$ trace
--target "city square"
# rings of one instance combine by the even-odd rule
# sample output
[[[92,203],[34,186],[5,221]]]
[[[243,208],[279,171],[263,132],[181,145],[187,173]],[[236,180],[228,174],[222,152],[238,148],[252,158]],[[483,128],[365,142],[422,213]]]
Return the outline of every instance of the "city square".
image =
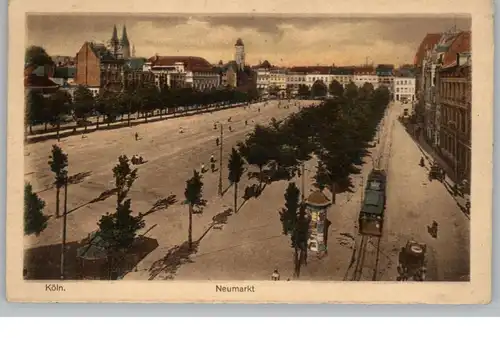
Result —
[[[124,26],[119,40],[116,25],[107,44],[84,41],[74,57],[52,57],[40,46],[28,46],[25,76],[27,111],[24,154],[26,190],[25,209],[36,214],[25,214],[25,279],[222,280],[402,281],[410,279],[432,281],[468,281],[470,277],[470,191],[470,31],[452,28],[438,34],[424,32],[415,47],[413,64],[374,63],[374,57],[353,65],[274,65],[268,60],[249,65],[248,41],[234,36],[233,61],[210,62],[199,56],[154,55],[147,58],[136,57],[135,46],[128,40],[133,31]],[[380,211],[365,212],[373,192],[368,189],[373,172],[382,172],[385,178]],[[413,273],[404,252],[415,245],[424,250],[425,262]],[[368,233],[364,213],[378,214],[375,235]]]

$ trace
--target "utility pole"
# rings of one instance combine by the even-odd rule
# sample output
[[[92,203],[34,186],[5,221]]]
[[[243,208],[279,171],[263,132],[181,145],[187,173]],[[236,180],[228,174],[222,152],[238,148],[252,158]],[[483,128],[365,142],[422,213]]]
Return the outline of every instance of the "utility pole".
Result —
[[[302,162],[301,167],[302,181],[301,179],[302,187],[301,191],[302,193],[302,201],[304,201],[305,195],[305,164],[303,163]]]
[[[223,126],[224,125],[220,124],[220,144],[219,168],[219,181],[218,190],[219,196],[222,196],[223,194],[222,181],[222,164],[223,144]]]
[[[61,256],[60,277],[61,280],[64,280],[64,275],[65,253],[66,240],[67,218],[67,207],[68,183],[68,179],[67,174],[65,178],[64,193],[64,209],[63,224],[62,237]]]

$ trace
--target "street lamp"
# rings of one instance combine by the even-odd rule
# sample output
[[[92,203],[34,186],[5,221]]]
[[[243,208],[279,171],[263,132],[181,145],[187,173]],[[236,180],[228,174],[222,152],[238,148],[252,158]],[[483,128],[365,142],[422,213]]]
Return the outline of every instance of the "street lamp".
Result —
[[[311,170],[305,168],[305,164],[303,163],[302,162],[300,171],[301,175],[301,198],[303,202],[305,198],[304,192],[305,192],[305,171],[312,172]]]
[[[222,123],[218,123],[220,124],[220,136],[219,157],[219,177],[218,192],[219,196],[222,196],[223,192],[222,183],[222,164],[223,144],[223,127]]]

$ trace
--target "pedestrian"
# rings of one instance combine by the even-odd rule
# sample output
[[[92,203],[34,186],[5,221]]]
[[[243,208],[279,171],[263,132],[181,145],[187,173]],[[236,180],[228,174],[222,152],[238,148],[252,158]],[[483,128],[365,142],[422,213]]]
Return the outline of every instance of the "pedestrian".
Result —
[[[249,125],[248,124],[248,121],[246,119],[245,121],[245,126]]]
[[[137,141],[139,137],[138,133],[136,131],[135,136],[135,140]]]
[[[271,278],[273,281],[277,281],[280,280],[280,275],[278,271],[278,269],[275,269],[272,274],[271,277]]]
[[[203,162],[201,165],[201,173],[203,174],[205,171],[205,166]]]
[[[219,145],[219,141],[220,143],[218,136],[216,139],[216,145],[218,148]]]

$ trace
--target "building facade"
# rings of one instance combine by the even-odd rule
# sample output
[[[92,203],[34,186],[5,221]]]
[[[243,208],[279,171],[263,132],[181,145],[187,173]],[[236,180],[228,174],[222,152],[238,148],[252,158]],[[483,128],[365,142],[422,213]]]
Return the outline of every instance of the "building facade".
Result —
[[[124,77],[124,60],[116,57],[105,45],[92,42],[85,42],[78,52],[75,59],[76,67],[76,72],[74,80],[75,84],[85,86],[96,95],[103,89],[114,91],[121,91]]]
[[[214,89],[220,86],[221,80],[220,74],[217,68],[212,65],[206,60],[200,57],[188,56],[159,56],[157,55],[148,59],[144,64],[143,71],[151,71],[159,82],[162,77],[163,81],[167,81],[169,87],[176,88],[190,87],[194,89],[202,91]]]
[[[391,93],[392,93],[394,78],[394,65],[385,64],[381,64],[377,66],[375,71],[378,78],[378,86],[382,86],[388,88]]]
[[[472,87],[471,74],[472,58],[470,41],[471,37],[471,32],[460,32],[453,41],[448,50],[439,60],[436,85],[438,89],[437,111],[439,128],[439,151],[453,168],[455,177],[459,180],[466,179],[470,181],[471,171],[471,111]]]
[[[372,84],[374,89],[378,88],[379,84],[378,77],[376,73],[375,68],[372,66],[361,66],[363,67],[358,67],[354,68],[354,72],[353,81],[356,85],[358,87],[362,87],[365,83],[369,83]]]
[[[415,83],[416,81],[414,77],[409,77],[397,76],[394,77],[392,82],[391,91],[394,96],[394,100],[398,102],[403,102],[405,101],[412,104],[415,100]]]
[[[354,69],[350,67],[336,67],[331,70],[331,83],[334,79],[335,80],[345,87],[347,84],[354,80]]]

